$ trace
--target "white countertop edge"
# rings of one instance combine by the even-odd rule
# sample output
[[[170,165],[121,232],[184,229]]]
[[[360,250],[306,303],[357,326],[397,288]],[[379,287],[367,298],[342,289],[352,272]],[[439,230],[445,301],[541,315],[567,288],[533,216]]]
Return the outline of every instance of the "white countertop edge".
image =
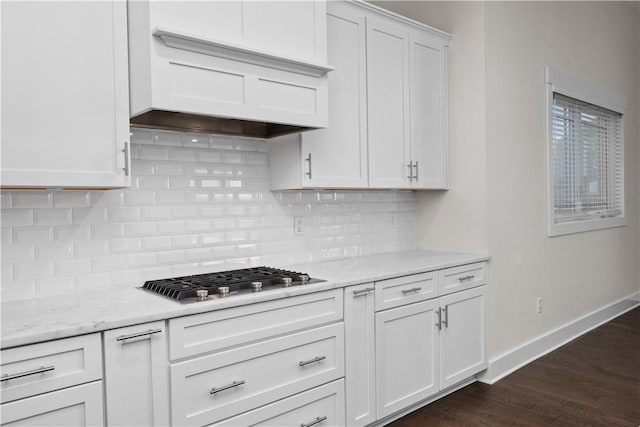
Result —
[[[479,262],[489,261],[490,257],[486,255],[453,252],[427,251],[411,251],[293,265],[284,267],[291,270],[303,271],[315,278],[328,279],[323,282],[221,299],[216,298],[200,303],[181,304],[161,296],[132,287],[104,290],[68,297],[57,297],[1,302],[2,336],[0,340],[0,348],[4,349],[29,344],[108,330],[128,326],[217,310],[344,287]],[[340,272],[340,268],[349,270]]]

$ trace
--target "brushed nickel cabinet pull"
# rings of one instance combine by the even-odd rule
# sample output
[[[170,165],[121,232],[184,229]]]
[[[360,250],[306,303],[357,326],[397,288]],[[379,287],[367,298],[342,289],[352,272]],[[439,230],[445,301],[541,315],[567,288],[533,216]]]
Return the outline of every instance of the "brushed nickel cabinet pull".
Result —
[[[449,327],[448,326],[448,306],[446,306],[442,309],[444,313],[444,317],[442,322],[445,328]]]
[[[407,166],[409,169],[409,175],[406,177],[410,180],[408,181],[411,182],[413,181],[413,161],[410,161],[408,165]]]
[[[476,275],[467,275],[469,276],[464,276],[459,278],[458,280],[461,281],[465,281],[470,280],[476,277],[474,276]]]
[[[354,290],[353,293],[355,296],[359,296],[375,290],[375,288],[373,287],[370,287],[366,288],[358,290]]]
[[[50,366],[46,367],[42,365],[41,367],[28,371],[16,374],[5,374],[0,377],[0,381],[2,382],[11,380],[24,377],[43,373],[55,370],[55,366]]]
[[[308,423],[301,423],[300,426],[303,427],[310,427],[318,424],[326,420],[327,420],[327,416],[319,416],[321,417],[316,417],[316,419]]]
[[[406,295],[407,294],[414,292],[416,292],[422,290],[422,288],[420,287],[414,287],[414,288],[403,290],[402,289],[402,293]]]
[[[436,311],[438,319],[438,320],[436,324],[435,324],[438,328],[438,330],[441,330],[442,328],[442,319],[441,308],[440,308]]]
[[[129,146],[129,142],[124,142],[124,147],[122,151],[123,151],[124,155],[124,161],[125,163],[123,169],[126,177],[127,176],[128,176],[130,172],[129,166],[130,162],[129,158],[130,156]]]
[[[146,331],[142,332],[135,333],[127,335],[123,335],[116,338],[116,341],[124,341],[130,339],[139,337],[148,336],[162,332],[162,329],[151,329]]]
[[[311,153],[309,153],[307,159],[306,157],[305,161],[308,162],[308,172],[306,172],[306,174],[311,181],[312,177],[312,160]]]
[[[222,391],[237,387],[238,386],[245,384],[245,380],[240,380],[238,381],[234,381],[230,384],[220,387],[214,387],[210,390],[210,394],[215,394]]]
[[[314,363],[321,361],[327,358],[325,357],[327,356],[318,356],[314,358],[306,361],[301,361],[299,362],[299,366],[301,367]]]
[[[415,169],[415,174],[414,178],[417,183],[419,180],[419,176],[418,161],[415,161],[414,167]]]

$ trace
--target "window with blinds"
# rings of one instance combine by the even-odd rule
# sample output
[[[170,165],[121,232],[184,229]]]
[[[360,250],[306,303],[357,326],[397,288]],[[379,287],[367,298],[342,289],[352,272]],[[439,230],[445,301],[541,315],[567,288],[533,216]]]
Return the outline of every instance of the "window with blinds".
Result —
[[[551,139],[552,147],[551,164],[553,193],[553,220],[555,224],[577,221],[622,217],[624,210],[623,146],[622,129],[622,114],[553,92]]]

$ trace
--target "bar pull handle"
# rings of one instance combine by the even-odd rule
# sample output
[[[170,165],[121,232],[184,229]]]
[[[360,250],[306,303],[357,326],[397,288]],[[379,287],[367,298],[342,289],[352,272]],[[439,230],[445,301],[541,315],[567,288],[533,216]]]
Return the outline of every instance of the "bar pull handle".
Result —
[[[234,381],[230,384],[220,387],[214,387],[210,390],[210,394],[214,394],[233,388],[237,387],[241,385],[245,384],[245,380],[240,380],[238,381]]]
[[[116,341],[124,341],[129,339],[141,337],[146,336],[150,336],[154,334],[161,333],[163,329],[151,329],[146,331],[142,332],[135,333],[127,335],[123,335],[116,338]]]
[[[0,377],[0,381],[2,382],[11,380],[24,377],[43,373],[55,370],[55,366],[41,366],[41,367],[28,371],[16,374],[5,374]]]
[[[301,367],[314,363],[321,361],[327,358],[325,357],[327,356],[317,356],[312,359],[305,361],[301,361],[299,362],[299,366]]]
[[[375,288],[373,287],[363,288],[365,289],[354,290],[353,293],[356,297],[357,296],[363,295],[367,293],[375,290]]]
[[[124,165],[123,169],[125,174],[125,176],[129,176],[130,172],[130,157],[129,142],[125,141],[123,150],[122,150],[124,154]]]
[[[471,280],[471,279],[475,278],[475,275],[467,275],[469,276],[464,276],[459,278],[458,280],[462,282],[463,281]]]
[[[435,325],[439,328],[437,329],[440,330],[442,329],[442,319],[441,308],[439,308],[436,312],[438,319],[438,320]]]
[[[402,292],[405,296],[406,295],[410,293],[415,292],[422,290],[422,288],[420,287],[415,287],[413,288],[402,290]]]
[[[307,159],[306,157],[305,161],[308,162],[308,170],[305,174],[307,175],[309,179],[312,179],[312,160],[311,153],[309,153]]]
[[[410,180],[408,181],[411,182],[413,181],[413,161],[410,161],[408,165],[407,166],[409,170],[409,175],[406,177]]]
[[[443,310],[444,316],[442,322],[445,328],[449,327],[448,326],[448,306],[446,306],[441,310]]]
[[[414,178],[417,183],[419,180],[419,166],[418,161],[415,161],[414,167],[415,169],[415,173]]]
[[[327,420],[327,416],[319,416],[321,417],[316,417],[316,419],[308,423],[301,423],[300,426],[303,427],[310,427],[318,424],[326,420]]]

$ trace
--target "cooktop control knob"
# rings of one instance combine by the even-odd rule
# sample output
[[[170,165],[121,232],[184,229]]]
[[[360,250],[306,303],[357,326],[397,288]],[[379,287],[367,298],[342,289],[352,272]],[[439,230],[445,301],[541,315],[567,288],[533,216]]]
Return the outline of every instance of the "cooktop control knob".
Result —
[[[251,290],[254,292],[258,292],[262,290],[262,282],[257,281],[251,283]]]
[[[201,289],[196,291],[196,297],[197,301],[204,301],[208,299],[208,290],[205,289]]]
[[[289,287],[291,286],[293,281],[291,277],[282,277],[282,281],[283,287]]]
[[[218,293],[220,297],[225,297],[229,296],[230,288],[227,286],[222,286],[218,287]]]

